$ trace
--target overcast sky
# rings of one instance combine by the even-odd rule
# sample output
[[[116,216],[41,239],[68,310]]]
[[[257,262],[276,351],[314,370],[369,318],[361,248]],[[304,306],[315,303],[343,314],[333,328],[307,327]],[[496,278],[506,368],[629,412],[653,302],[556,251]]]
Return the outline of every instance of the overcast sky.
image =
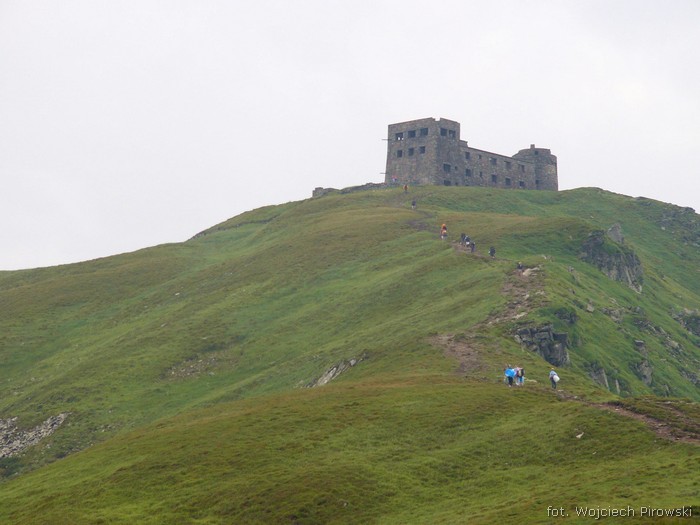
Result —
[[[102,257],[164,243],[182,241],[215,224],[256,207],[309,198],[314,187],[343,187],[384,180],[387,124],[426,117],[447,118],[461,123],[462,138],[475,148],[511,155],[531,144],[551,149],[558,159],[560,189],[595,186],[626,195],[646,197],[700,209],[700,0],[420,0],[249,0],[0,0],[0,270],[50,266]]]

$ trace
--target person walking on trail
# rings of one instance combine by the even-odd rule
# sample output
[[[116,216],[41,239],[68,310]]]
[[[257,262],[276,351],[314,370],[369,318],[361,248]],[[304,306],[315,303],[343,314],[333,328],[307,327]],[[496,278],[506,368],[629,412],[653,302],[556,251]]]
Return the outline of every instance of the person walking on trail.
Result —
[[[493,258],[495,258],[496,251],[495,247],[491,246],[489,250],[489,255]]]
[[[523,386],[524,382],[524,368],[520,367],[515,368],[516,374],[516,382],[517,386]]]
[[[557,383],[558,383],[560,379],[557,373],[554,368],[552,368],[549,374],[549,378],[553,389],[557,390]]]
[[[504,369],[504,375],[508,383],[508,386],[511,387],[513,386],[513,382],[516,375],[516,371],[512,368],[509,366]]]
[[[443,223],[441,229],[441,231],[440,236],[442,240],[445,240],[447,237],[447,228],[446,224]]]
[[[415,210],[416,208],[416,202],[415,198],[412,202],[412,209]]]
[[[408,191],[408,185],[406,184],[405,183],[403,187],[404,193],[407,193]]]

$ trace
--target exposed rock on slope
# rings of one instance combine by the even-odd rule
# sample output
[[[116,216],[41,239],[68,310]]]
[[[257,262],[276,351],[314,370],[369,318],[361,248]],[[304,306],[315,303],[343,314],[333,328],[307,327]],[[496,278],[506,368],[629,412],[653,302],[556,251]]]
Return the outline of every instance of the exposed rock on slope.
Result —
[[[41,440],[50,435],[63,423],[68,414],[62,413],[56,416],[52,416],[42,423],[33,429],[23,431],[16,428],[16,422],[17,418],[12,418],[4,420],[0,420],[0,458],[15,456],[21,453],[28,448],[40,442]]]
[[[592,231],[582,246],[581,259],[595,266],[611,279],[617,281],[625,283],[631,288],[640,293],[642,292],[643,272],[642,267],[639,259],[633,250],[626,246],[613,240],[612,237],[623,240],[621,232],[618,228],[612,227],[610,236],[601,230]]]
[[[353,367],[366,358],[364,354],[358,358],[354,358],[347,360],[343,360],[331,367],[318,378],[314,380],[307,385],[306,386],[310,388],[324,385],[328,383],[339,376],[339,375]]]
[[[530,327],[520,328],[517,332],[515,336],[516,341],[526,346],[529,350],[537,353],[545,359],[549,363],[556,366],[564,366],[570,364],[570,358],[567,350],[568,342],[568,333],[555,333],[551,324],[538,327]]]

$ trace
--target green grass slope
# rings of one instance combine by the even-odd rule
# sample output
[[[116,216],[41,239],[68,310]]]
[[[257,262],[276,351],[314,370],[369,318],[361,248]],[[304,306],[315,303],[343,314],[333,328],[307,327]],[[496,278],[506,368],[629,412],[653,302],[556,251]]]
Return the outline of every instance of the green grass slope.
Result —
[[[340,194],[256,210],[231,219],[185,242],[74,265],[0,274],[0,419],[16,418],[21,428],[31,428],[59,412],[69,416],[56,432],[18,456],[1,459],[0,523],[490,523],[508,518],[547,524],[547,506],[567,507],[570,522],[591,522],[576,515],[575,506],[694,507],[699,515],[698,403],[699,385],[700,220],[691,210],[591,189],[555,193],[424,187],[407,194],[395,189]],[[620,223],[626,249],[635,251],[644,270],[642,293],[611,279],[579,256],[589,233],[607,228]],[[568,334],[571,365],[560,369],[563,390],[556,396],[547,385],[548,362],[514,341],[518,328],[546,324]],[[532,381],[518,390],[505,388],[500,377],[505,362],[524,364]],[[464,230],[478,242],[477,254],[466,254],[436,237],[442,222],[448,223],[452,241]],[[326,386],[306,389],[329,369],[351,362],[355,364]],[[513,270],[518,259],[538,273],[526,286]],[[649,419],[664,421],[674,440],[654,432]],[[590,379],[604,371],[608,389]],[[619,404],[617,412],[598,405],[611,400]],[[440,340],[463,346],[452,354]],[[498,249],[495,260],[485,254],[491,244]]]

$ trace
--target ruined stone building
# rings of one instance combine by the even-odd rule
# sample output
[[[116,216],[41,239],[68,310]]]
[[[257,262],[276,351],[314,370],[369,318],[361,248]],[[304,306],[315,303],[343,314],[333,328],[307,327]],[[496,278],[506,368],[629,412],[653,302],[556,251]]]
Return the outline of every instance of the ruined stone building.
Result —
[[[510,157],[470,147],[467,142],[460,139],[460,123],[445,119],[427,118],[388,125],[388,144],[385,180],[386,184],[480,186],[503,188],[542,190],[558,190],[557,159],[548,149],[536,148],[534,144]]]

